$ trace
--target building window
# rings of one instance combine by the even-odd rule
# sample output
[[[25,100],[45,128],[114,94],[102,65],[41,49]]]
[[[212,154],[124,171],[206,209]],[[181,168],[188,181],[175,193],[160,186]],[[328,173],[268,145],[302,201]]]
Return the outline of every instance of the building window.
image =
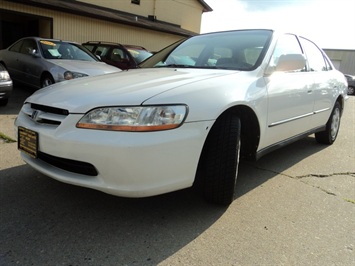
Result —
[[[140,5],[140,0],[131,0],[132,5],[133,4]]]

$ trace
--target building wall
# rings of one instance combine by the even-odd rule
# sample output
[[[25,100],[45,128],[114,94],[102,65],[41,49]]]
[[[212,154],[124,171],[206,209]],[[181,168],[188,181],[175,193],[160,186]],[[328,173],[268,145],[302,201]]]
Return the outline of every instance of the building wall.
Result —
[[[202,6],[195,0],[141,0],[140,5],[132,4],[130,0],[79,0],[83,2],[125,12],[142,16],[147,17],[150,15],[155,16],[157,20],[179,25],[184,29],[198,33],[200,32],[202,15]]]
[[[143,46],[147,49],[153,51],[157,51],[170,44],[184,38],[180,36],[172,34],[164,33],[142,28],[95,19],[51,10],[27,5],[0,0],[0,6],[2,9],[50,18],[53,22],[53,38],[74,41],[81,43],[88,41],[93,41],[97,40],[139,45]],[[103,1],[111,4],[119,1]],[[150,2],[154,0],[145,0],[140,3]],[[46,28],[49,26],[46,25],[39,28]],[[166,0],[157,0],[161,2]],[[44,38],[49,36],[40,36]],[[84,2],[88,2],[91,0],[87,0]],[[130,4],[130,0],[126,2]]]
[[[345,74],[355,75],[355,50],[347,50],[327,49],[323,49],[333,63],[336,69],[340,71]]]
[[[200,32],[202,16],[202,12],[201,7],[198,1],[184,0],[167,1],[165,0],[155,0],[159,3],[156,7],[156,13],[157,19],[173,23],[181,26],[181,28],[192,31],[198,33]]]

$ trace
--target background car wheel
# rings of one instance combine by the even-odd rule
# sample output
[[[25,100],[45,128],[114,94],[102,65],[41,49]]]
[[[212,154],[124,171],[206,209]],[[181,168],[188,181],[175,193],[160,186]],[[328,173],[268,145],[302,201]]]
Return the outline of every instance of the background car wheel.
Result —
[[[207,138],[203,149],[198,167],[195,183],[198,190],[201,191],[205,199],[210,202],[225,205],[229,205],[234,199],[237,175],[237,170],[239,161],[240,143],[240,130],[241,126],[240,119],[234,114],[229,112],[217,119],[210,132]]]
[[[348,93],[347,91],[348,95],[354,95],[355,93],[355,88],[350,86],[348,88]]]
[[[44,87],[46,87],[55,83],[53,78],[48,74],[44,75],[41,81],[41,85],[42,89]]]
[[[330,117],[326,125],[326,130],[315,134],[315,139],[316,137],[317,142],[324,144],[332,144],[336,139],[339,130],[341,117],[341,108],[339,102],[336,102]]]

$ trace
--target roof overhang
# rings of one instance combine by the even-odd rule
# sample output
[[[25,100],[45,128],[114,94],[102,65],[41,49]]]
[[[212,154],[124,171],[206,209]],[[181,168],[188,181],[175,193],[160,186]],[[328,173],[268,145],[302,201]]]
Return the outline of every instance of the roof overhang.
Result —
[[[203,12],[210,12],[214,10],[203,0],[198,0],[198,2],[202,5],[204,9],[203,8]]]
[[[87,17],[94,18],[121,24],[157,31],[188,37],[199,34],[194,32],[183,29],[178,25],[168,23],[133,14],[115,10],[86,3],[72,0],[7,0],[5,1],[20,3],[26,5],[58,11]],[[203,7],[203,12],[213,11],[203,0],[198,0]]]

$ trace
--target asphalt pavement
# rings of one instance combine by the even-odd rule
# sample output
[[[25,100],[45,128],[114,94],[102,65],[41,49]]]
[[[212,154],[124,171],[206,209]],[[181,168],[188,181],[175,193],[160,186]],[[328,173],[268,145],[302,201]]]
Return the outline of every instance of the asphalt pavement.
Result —
[[[331,146],[317,144],[313,135],[267,155],[255,163],[241,162],[237,185],[237,197],[229,207],[222,207],[206,203],[190,189],[149,198],[135,199],[120,198],[89,189],[68,185],[49,178],[32,169],[21,160],[16,143],[8,141],[15,138],[13,127],[14,120],[24,100],[33,91],[16,86],[7,107],[0,107],[0,215],[0,265],[196,265],[355,265],[355,96],[349,98],[342,120],[338,140]]]

